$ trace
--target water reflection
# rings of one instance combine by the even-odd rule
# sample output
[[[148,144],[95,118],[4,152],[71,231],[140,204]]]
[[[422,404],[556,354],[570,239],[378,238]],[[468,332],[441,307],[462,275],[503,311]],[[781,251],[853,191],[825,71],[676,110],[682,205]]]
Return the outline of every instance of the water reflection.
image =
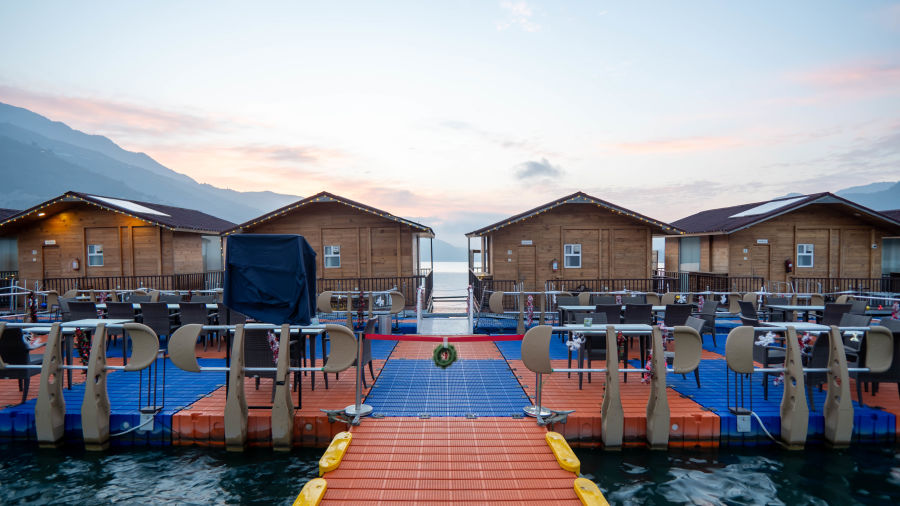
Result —
[[[601,450],[577,450],[582,463],[582,473],[597,483],[612,504],[730,504],[896,504],[900,501],[900,454],[896,448],[863,447],[844,450],[832,450],[813,447],[803,451],[792,452],[770,448],[756,448],[744,450],[712,451],[707,450],[655,452],[638,449],[629,449],[619,452],[605,452]]]

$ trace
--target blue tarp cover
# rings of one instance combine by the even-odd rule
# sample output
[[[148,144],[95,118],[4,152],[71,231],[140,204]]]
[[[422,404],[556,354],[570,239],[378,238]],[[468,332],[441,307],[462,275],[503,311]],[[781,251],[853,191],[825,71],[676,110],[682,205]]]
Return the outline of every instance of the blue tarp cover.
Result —
[[[290,234],[238,234],[227,237],[227,248],[224,291],[224,305],[261,322],[276,324],[285,323],[307,325],[315,313],[316,253],[303,236]]]

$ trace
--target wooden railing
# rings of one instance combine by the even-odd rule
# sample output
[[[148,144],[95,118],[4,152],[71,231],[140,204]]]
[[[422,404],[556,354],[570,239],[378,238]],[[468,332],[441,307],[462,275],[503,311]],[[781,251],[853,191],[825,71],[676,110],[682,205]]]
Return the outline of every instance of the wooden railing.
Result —
[[[118,290],[131,290],[141,288],[151,288],[161,290],[194,290],[222,288],[224,283],[224,271],[211,271],[209,272],[167,275],[84,277],[52,278],[43,279],[41,283],[41,290],[54,290],[61,294],[72,289]]]
[[[433,288],[433,273],[429,272],[425,274],[408,276],[371,277],[351,278],[323,278],[317,279],[317,292],[330,291],[380,291],[396,289],[402,293],[406,299],[406,308],[415,307],[416,301],[416,293],[419,286],[424,282],[425,286],[424,300],[426,308],[431,299]]]

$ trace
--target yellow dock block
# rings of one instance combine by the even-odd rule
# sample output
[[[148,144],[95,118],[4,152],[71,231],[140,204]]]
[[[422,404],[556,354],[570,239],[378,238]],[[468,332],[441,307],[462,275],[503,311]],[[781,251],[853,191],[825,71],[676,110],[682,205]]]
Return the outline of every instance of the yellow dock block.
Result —
[[[562,435],[556,432],[548,431],[545,437],[546,442],[550,447],[559,464],[562,469],[575,473],[576,475],[580,474],[580,461],[574,453]]]
[[[574,481],[574,489],[576,494],[583,504],[587,506],[608,506],[608,503],[596,484],[586,478],[576,478]]]
[[[306,483],[298,496],[293,503],[293,506],[318,506],[321,502],[327,488],[327,483],[325,479],[321,478],[315,478]]]
[[[353,437],[350,432],[345,431],[336,434],[329,446],[324,453],[319,462],[319,476],[323,476],[326,473],[337,469]]]

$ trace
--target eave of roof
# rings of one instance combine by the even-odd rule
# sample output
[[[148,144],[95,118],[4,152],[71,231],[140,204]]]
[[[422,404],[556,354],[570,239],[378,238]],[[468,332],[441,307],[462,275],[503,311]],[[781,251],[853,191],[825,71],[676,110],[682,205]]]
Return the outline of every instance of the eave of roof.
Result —
[[[702,235],[731,234],[794,211],[812,204],[836,204],[848,206],[876,220],[883,221],[894,227],[900,227],[900,220],[894,218],[828,192],[805,195],[801,200],[796,201],[767,213],[739,218],[730,218],[734,215],[767,203],[790,199],[795,197],[789,197],[767,201],[715,209],[703,211],[681,219],[673,223],[683,228],[688,235]],[[691,221],[697,221],[701,215],[720,212],[724,216],[714,224],[706,227],[700,226],[695,227],[691,225]]]
[[[593,204],[618,214],[622,214],[634,219],[650,224],[666,234],[680,235],[685,232],[670,224],[656,220],[635,212],[581,192],[577,192],[508,218],[466,234],[467,237],[475,237],[490,233],[533,217],[565,204]]]
[[[429,227],[394,215],[386,211],[382,210],[336,195],[323,191],[255,218],[224,231],[221,235],[229,235],[241,231],[245,228],[253,226],[294,211],[301,207],[316,203],[330,202],[339,203],[410,227],[418,230],[426,236],[434,237],[434,231]]]
[[[73,191],[69,191],[59,196],[22,211],[0,222],[0,229],[7,225],[39,213],[50,206],[66,202],[89,204],[108,211],[128,216],[165,229],[174,231],[206,234],[213,235],[219,235],[221,231],[214,228],[203,228],[184,226],[180,226],[154,219],[145,214],[131,212],[111,204],[93,199],[91,195]],[[127,200],[131,202],[146,206],[155,206],[167,210],[179,210],[202,214],[225,224],[233,225],[232,223],[195,210]]]

